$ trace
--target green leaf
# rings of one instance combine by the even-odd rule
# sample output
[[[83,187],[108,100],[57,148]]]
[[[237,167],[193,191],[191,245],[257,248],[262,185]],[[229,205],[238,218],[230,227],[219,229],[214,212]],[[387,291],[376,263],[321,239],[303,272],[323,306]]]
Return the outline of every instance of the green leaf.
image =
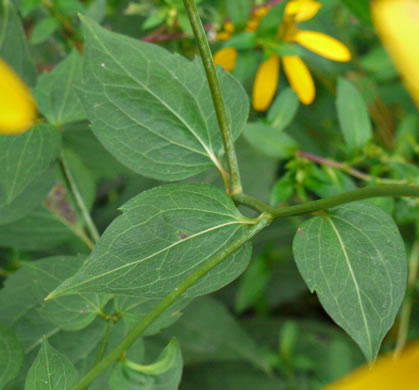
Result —
[[[294,240],[293,249],[298,268],[311,291],[316,291],[321,303],[330,316],[358,343],[368,360],[372,360],[376,357],[383,338],[394,322],[397,313],[405,293],[407,276],[407,265],[404,245],[397,227],[391,217],[376,206],[363,202],[356,202],[332,209],[328,214],[310,219],[299,228]]]
[[[282,21],[287,1],[282,1],[281,3],[274,6],[269,11],[262,20],[256,32],[258,36],[264,37],[271,36],[276,36],[279,27]]]
[[[299,101],[297,96],[293,90],[288,87],[281,91],[270,108],[268,112],[267,119],[270,125],[274,128],[281,130],[285,129],[291,122],[294,118],[296,114],[299,107]]]
[[[30,42],[34,46],[43,42],[52,36],[59,26],[60,24],[59,20],[52,16],[43,18],[43,19],[36,23],[36,24],[32,31]]]
[[[11,327],[28,312],[34,308],[47,322],[52,323],[55,327],[65,330],[78,330],[86,327],[95,319],[109,299],[107,295],[89,294],[77,295],[61,298],[53,301],[45,302],[44,298],[61,282],[75,273],[80,267],[84,259],[80,257],[60,256],[47,258],[34,262],[25,263],[23,267],[8,279],[6,286],[0,293],[0,319]]]
[[[14,332],[4,325],[0,324],[0,389],[3,389],[4,386],[18,375],[19,372],[23,363],[24,357],[23,349],[16,336]]]
[[[372,21],[370,10],[370,1],[368,0],[359,0],[355,1],[351,0],[341,0],[350,11],[364,24],[372,27],[373,26]]]
[[[205,170],[214,164],[219,165],[223,149],[223,144],[204,71],[200,59],[192,62],[178,55],[174,55],[162,48],[108,31],[87,18],[82,17],[86,41],[84,56],[84,76],[82,96],[82,102],[89,118],[93,125],[93,132],[108,150],[121,162],[134,171],[149,177],[169,181],[184,179]],[[230,75],[219,69],[218,74],[221,83],[234,138],[238,137],[246,122],[248,113],[248,99],[241,85]]]
[[[139,323],[160,303],[161,299],[139,299],[136,297],[129,297],[121,295],[114,296],[114,308],[116,313],[121,313],[122,318],[121,318],[127,329],[132,329]],[[182,310],[191,302],[191,298],[183,298],[183,297],[176,300],[176,302],[157,319],[147,329],[144,333],[145,336],[153,335],[170,326],[182,317]]]
[[[19,4],[19,9],[21,12],[23,17],[27,17],[37,6],[41,4],[41,0],[21,0]]]
[[[241,313],[256,304],[264,295],[265,290],[271,274],[270,270],[262,256],[259,256],[252,260],[250,265],[242,277],[240,278],[237,290],[235,304],[235,310],[237,313]]]
[[[284,176],[279,179],[274,185],[272,189],[271,195],[270,204],[275,207],[288,200],[292,195],[294,191],[295,181],[292,176],[291,172],[287,172]]]
[[[236,34],[233,36],[228,41],[227,40],[223,46],[224,47],[233,47],[239,50],[243,50],[255,48],[256,44],[257,45],[255,33],[253,32],[241,32],[243,33]]]
[[[181,380],[183,363],[180,347],[176,339],[173,338],[154,363],[146,365],[140,365],[133,362],[120,362],[115,366],[111,375],[109,384],[111,390],[136,390],[142,388],[150,390],[177,390]]]
[[[0,55],[22,78],[28,85],[33,86],[36,80],[36,70],[30,55],[22,24],[17,14],[15,7],[11,1],[2,1],[0,4]]]
[[[71,229],[82,230],[81,214],[63,176],[61,171],[57,169],[55,177],[56,182],[49,185],[50,190],[43,203],[21,219],[6,224],[0,225],[0,246],[13,248],[20,250],[49,250],[66,241],[73,239],[80,240]],[[68,150],[64,150],[64,155],[75,182],[79,189],[87,207],[90,209],[95,198],[95,189],[94,180],[89,171],[80,160],[78,156]]]
[[[90,3],[90,5],[87,10],[86,15],[90,18],[99,23],[103,20],[106,14],[106,6],[107,0],[94,0],[94,1]]]
[[[83,5],[80,1],[76,0],[56,0],[56,6],[58,11],[62,14],[66,15],[78,13],[78,12],[82,13],[86,10],[85,9]]]
[[[353,151],[360,150],[372,137],[372,129],[367,107],[359,91],[353,86],[351,82],[342,78],[338,79],[336,106],[339,122],[346,143],[350,150]]]
[[[157,342],[159,348],[167,343],[173,335],[178,339],[182,347],[185,364],[197,365],[198,363],[220,361],[247,361],[262,371],[268,371],[267,361],[262,350],[242,327],[235,317],[231,314],[223,304],[210,297],[200,297],[192,302],[183,312],[183,314],[175,324],[169,328],[164,330],[150,341]]]
[[[68,389],[77,382],[79,376],[77,371],[70,360],[65,356],[50,346],[46,338],[44,337],[40,351],[35,361],[29,371],[25,384],[25,390],[64,390]]]
[[[38,206],[51,188],[53,179],[55,161],[59,152],[61,141],[58,130],[49,125],[40,124],[31,130],[21,135],[15,136],[0,136],[0,224],[8,223],[23,217]]]
[[[228,16],[231,20],[234,25],[238,30],[244,28],[247,22],[250,17],[251,9],[251,1],[247,0],[238,0],[234,1],[230,1],[226,2]]]
[[[85,119],[86,115],[81,105],[74,86],[81,81],[82,71],[82,61],[78,52],[74,50],[66,59],[56,66],[53,71],[43,73],[39,79],[36,87],[34,91],[39,110],[47,119],[49,123],[59,126],[65,123]]]
[[[144,30],[152,28],[157,26],[164,22],[166,15],[165,9],[161,11],[158,11],[151,14],[147,17],[142,25],[142,27]]]
[[[253,390],[257,389],[264,390],[282,390],[289,389],[289,385],[285,384],[282,380],[274,376],[270,376],[255,369],[248,364],[224,362],[223,363],[198,365],[185,370],[182,382],[182,390],[218,390],[222,389],[235,390]]]
[[[247,230],[248,220],[239,213],[231,199],[220,189],[202,184],[175,184],[155,188],[140,194],[121,207],[123,214],[114,220],[101,237],[94,250],[76,275],[66,281],[50,294],[50,298],[84,291],[119,294],[147,298],[163,298],[183,280],[227,245],[231,243]],[[251,247],[249,243],[227,258],[204,278],[187,291],[185,296],[192,297],[209,293],[224,286],[241,274],[248,264],[251,253]]]
[[[247,125],[244,132],[244,135],[247,141],[256,149],[268,156],[280,159],[286,159],[292,157],[299,145],[287,134],[262,123],[254,122]]]

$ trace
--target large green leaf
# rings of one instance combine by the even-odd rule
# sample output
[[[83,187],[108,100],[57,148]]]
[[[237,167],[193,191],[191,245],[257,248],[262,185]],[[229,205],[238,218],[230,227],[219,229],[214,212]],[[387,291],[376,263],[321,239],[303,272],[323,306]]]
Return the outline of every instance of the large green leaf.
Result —
[[[121,389],[128,390],[146,389],[151,390],[177,390],[181,379],[183,363],[180,347],[176,339],[172,339],[162,352],[155,362],[147,365],[138,365],[128,366],[123,363],[118,363],[114,368],[110,380],[110,386],[111,390],[117,390]]]
[[[7,223],[21,218],[38,206],[51,188],[53,179],[55,162],[60,149],[61,140],[59,132],[50,125],[40,124],[31,130],[21,135],[15,136],[0,136],[0,224]]]
[[[173,181],[189,177],[219,163],[223,150],[223,144],[204,71],[200,60],[190,61],[178,55],[174,55],[162,48],[108,31],[86,17],[82,17],[86,41],[86,47],[84,53],[84,70],[82,88],[80,94],[89,119],[93,125],[93,132],[109,151],[120,161],[135,172],[154,178],[167,181]],[[247,120],[248,110],[248,99],[241,85],[230,75],[219,69],[218,74],[221,83],[234,138],[238,137]]]
[[[145,298],[160,298],[165,296],[194,271],[246,231],[249,220],[240,214],[231,199],[221,189],[201,184],[175,184],[155,188],[138,195],[121,207],[123,214],[114,220],[102,236],[91,254],[77,274],[67,280],[54,291],[50,297],[86,291],[127,295]],[[188,291],[186,295],[190,297],[206,294],[222,287],[230,282],[243,272],[249,261],[252,247],[248,243],[226,259]]]
[[[350,81],[339,77],[338,83],[336,104],[338,117],[341,129],[346,143],[350,150],[352,151],[361,149],[372,137],[372,128],[367,107],[360,93]]]
[[[68,389],[77,382],[79,376],[76,369],[72,363],[67,357],[50,346],[46,338],[44,338],[40,351],[28,374],[25,385],[25,390],[66,390]]]
[[[407,277],[407,265],[404,245],[396,225],[390,216],[373,204],[362,202],[357,202],[334,208],[327,214],[309,219],[299,228],[294,240],[293,249],[298,268],[311,291],[316,291],[323,306],[329,314],[359,345],[367,358],[371,360],[376,357],[383,338],[393,323],[405,293]]]
[[[39,79],[34,92],[37,102],[39,110],[47,119],[49,123],[56,125],[61,125],[69,122],[81,120],[86,118],[85,113],[80,103],[79,98],[74,87],[76,83],[80,83],[82,75],[82,60],[77,51],[74,51],[52,71],[43,73]]]
[[[24,357],[23,349],[16,336],[14,332],[4,325],[0,324],[0,389],[3,389],[4,386],[13,379],[15,378],[20,370],[23,363]]]
[[[15,6],[11,0],[0,2],[0,56],[22,77],[25,82],[31,86],[35,84],[36,76],[36,72],[35,67],[30,55],[22,24],[17,14]]]

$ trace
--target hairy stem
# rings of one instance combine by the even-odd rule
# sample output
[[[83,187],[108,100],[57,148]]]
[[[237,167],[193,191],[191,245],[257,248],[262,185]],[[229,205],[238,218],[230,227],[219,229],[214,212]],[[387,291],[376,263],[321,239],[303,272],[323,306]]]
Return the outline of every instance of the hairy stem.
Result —
[[[345,163],[343,163],[332,160],[308,153],[303,151],[299,151],[298,155],[316,163],[327,166],[337,169],[341,170],[355,177],[365,181],[370,182],[374,181],[380,184],[403,184],[407,183],[407,180],[397,180],[381,178],[371,176],[349,166]]]
[[[382,197],[386,196],[397,197],[419,197],[419,186],[411,185],[389,184],[375,186],[363,188],[319,200],[309,202],[299,205],[282,208],[275,208],[255,198],[245,194],[236,194],[232,196],[235,201],[248,206],[260,212],[267,212],[275,218],[298,216],[328,209],[343,204],[359,200],[375,197]]]
[[[182,282],[170,293],[134,328],[125,337],[118,346],[98,363],[84,376],[80,380],[77,384],[73,386],[70,390],[82,390],[92,382],[99,374],[105,370],[123,354],[144,332],[153,323],[179,298],[191,287],[226,258],[241,247],[258,233],[270,224],[271,218],[269,215],[263,214],[256,220],[258,222],[254,225],[239,238],[220,252],[201,267],[190,275]]]
[[[407,341],[410,319],[412,308],[413,300],[412,296],[411,291],[414,287],[416,279],[418,274],[419,262],[419,238],[415,240],[413,245],[409,261],[409,276],[407,289],[407,293],[403,303],[400,315],[398,332],[396,346],[393,357],[397,358],[402,351]],[[419,234],[419,228],[416,233]]]
[[[217,75],[211,52],[204,28],[201,21],[197,7],[194,0],[183,0],[200,52],[207,77],[217,117],[221,131],[229,169],[232,184],[231,193],[241,193],[242,189],[239,169],[231,128],[229,123],[224,100],[220,84]]]
[[[92,239],[96,242],[99,240],[100,236],[96,227],[92,219],[85,203],[82,197],[73,177],[70,169],[62,153],[60,160],[60,166],[64,176],[67,181],[71,191],[78,206],[82,214],[83,219],[86,227]]]

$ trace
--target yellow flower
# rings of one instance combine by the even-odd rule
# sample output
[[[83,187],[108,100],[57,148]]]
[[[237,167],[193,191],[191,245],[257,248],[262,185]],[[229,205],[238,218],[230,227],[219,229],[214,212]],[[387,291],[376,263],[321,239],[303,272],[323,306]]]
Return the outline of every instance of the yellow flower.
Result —
[[[293,55],[284,55],[280,57],[275,52],[258,68],[253,88],[253,106],[255,110],[264,111],[270,106],[276,92],[281,60],[287,77],[291,86],[298,96],[301,102],[305,104],[311,104],[315,97],[315,86],[309,70],[299,56]],[[328,59],[341,62],[345,62],[351,60],[351,54],[348,48],[340,42],[333,38],[320,32],[299,30],[297,23],[306,21],[314,17],[321,7],[321,3],[313,0],[290,0],[286,6],[282,22],[278,29],[277,41],[292,44],[296,43]],[[222,54],[215,53],[215,63],[223,66],[229,71],[233,70],[237,56],[237,52],[235,48],[221,49]],[[245,31],[255,31],[270,8],[266,7],[258,10],[249,21]],[[222,38],[228,40],[234,31],[234,26],[228,26],[229,32],[225,25],[225,31],[221,33]]]
[[[371,4],[374,24],[383,43],[399,71],[408,90],[415,101],[416,104],[419,108],[419,0],[374,0]]]
[[[30,129],[36,121],[37,115],[37,110],[35,102],[29,89],[12,68],[0,57],[0,134],[9,135],[13,135],[22,133]]]
[[[392,354],[385,355],[377,360],[373,367],[364,366],[356,370],[341,380],[324,388],[323,390],[371,390],[375,389],[384,390],[393,390],[397,389],[404,390],[417,390],[419,387],[419,343],[416,344],[405,350],[398,358],[394,359]]]

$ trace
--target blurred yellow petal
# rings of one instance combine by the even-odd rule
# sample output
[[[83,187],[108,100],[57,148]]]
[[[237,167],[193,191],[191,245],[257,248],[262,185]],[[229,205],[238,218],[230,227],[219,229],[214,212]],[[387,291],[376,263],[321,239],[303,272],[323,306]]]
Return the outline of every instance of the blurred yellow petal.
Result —
[[[419,108],[419,0],[376,0],[371,2],[373,21],[377,32],[399,71],[407,88],[415,101]]]
[[[224,26],[224,30],[229,33],[233,33],[235,30],[234,24],[230,21],[226,21],[228,22],[225,22]]]
[[[262,6],[258,8],[253,12],[253,15],[258,16],[256,17],[262,18],[270,11],[271,7],[268,7]]]
[[[294,36],[294,40],[301,45],[310,50],[328,59],[341,62],[345,62],[351,60],[351,54],[348,48],[343,44],[337,40],[325,34],[319,32],[309,31],[298,31]]]
[[[218,32],[216,36],[217,38],[217,40],[227,41],[228,40],[231,38],[231,35],[228,33],[224,31],[220,32]]]
[[[215,53],[214,56],[214,64],[216,65],[220,65],[225,69],[230,72],[234,70],[238,54],[236,49],[234,48],[223,48]]]
[[[297,56],[283,56],[282,59],[285,73],[292,89],[296,92],[301,102],[307,105],[312,103],[315,97],[315,87],[314,82],[310,73],[308,69],[302,60]]]
[[[293,16],[296,22],[303,22],[308,20],[314,17],[322,6],[323,5],[319,2],[311,0],[296,0],[292,1],[289,1],[286,6],[285,11],[286,16]]]
[[[37,107],[29,89],[12,68],[4,61],[0,57],[0,134],[12,135],[22,133],[30,129],[36,120],[37,116]]]
[[[397,359],[393,359],[392,353],[378,359],[372,368],[366,365],[356,370],[341,380],[324,388],[323,390],[372,390],[376,389],[383,390],[417,390],[419,387],[419,343],[417,343],[403,352]]]
[[[253,88],[253,108],[258,111],[265,111],[270,105],[274,97],[276,92],[280,68],[280,64],[279,57],[274,54],[269,57],[269,59],[262,63],[259,68],[256,75]]]

